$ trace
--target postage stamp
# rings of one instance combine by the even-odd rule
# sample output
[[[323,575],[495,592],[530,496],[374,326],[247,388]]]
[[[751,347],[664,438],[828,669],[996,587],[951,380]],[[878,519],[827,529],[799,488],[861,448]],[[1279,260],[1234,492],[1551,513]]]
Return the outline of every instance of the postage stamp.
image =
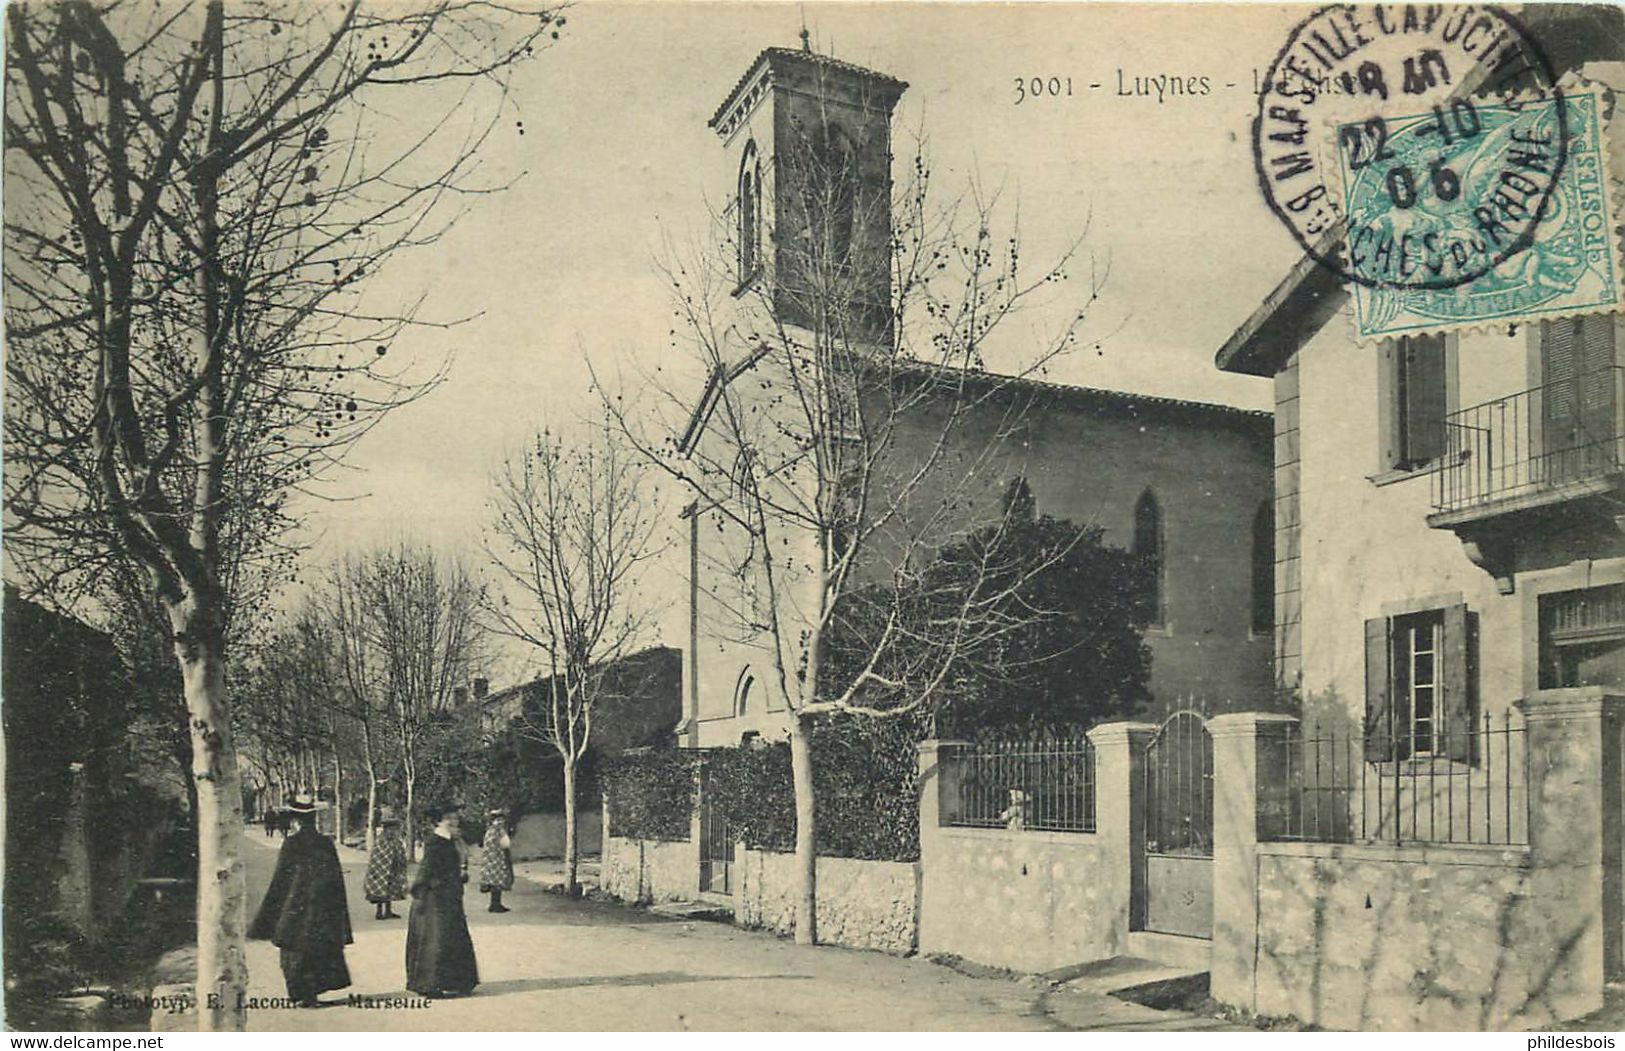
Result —
[[[1595,93],[1569,93],[1532,104],[1475,104],[1465,97],[1423,113],[1336,127],[1339,190],[1347,225],[1345,265],[1356,278],[1351,284],[1354,331],[1362,339],[1467,326],[1617,310],[1621,302],[1619,263],[1615,248],[1616,212],[1609,188],[1601,98]],[[1559,139],[1567,139],[1566,158],[1556,150]]]
[[[1252,145],[1259,185],[1272,211],[1319,264],[1335,271],[1349,289],[1355,336],[1362,339],[1618,309],[1621,297],[1613,204],[1607,172],[1605,99],[1581,86],[1566,92],[1538,38],[1508,12],[1492,5],[1359,7],[1335,4],[1313,12],[1290,33],[1260,88]]]

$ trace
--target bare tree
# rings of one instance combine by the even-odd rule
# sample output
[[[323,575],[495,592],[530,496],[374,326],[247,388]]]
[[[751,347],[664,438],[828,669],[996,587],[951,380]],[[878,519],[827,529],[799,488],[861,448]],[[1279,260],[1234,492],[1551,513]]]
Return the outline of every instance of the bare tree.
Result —
[[[387,783],[386,773],[395,754],[389,743],[390,709],[384,697],[384,685],[381,678],[382,660],[374,650],[369,611],[366,564],[357,556],[348,556],[329,569],[319,600],[332,629],[340,682],[339,709],[352,721],[359,746],[358,757],[367,780],[366,850],[374,850],[380,787]]]
[[[391,341],[416,315],[416,304],[380,308],[361,296],[369,278],[398,250],[431,242],[453,217],[449,196],[471,188],[475,154],[499,119],[508,69],[557,34],[557,10],[517,11],[492,0],[430,0],[415,6],[164,4],[85,1],[8,7],[5,146],[6,415],[8,543],[16,556],[71,578],[114,556],[140,566],[164,615],[185,689],[197,787],[199,1027],[240,1030],[245,983],[241,800],[226,686],[228,624],[238,592],[228,548],[263,549],[286,535],[288,494],[337,460],[380,414],[425,389],[409,368],[384,366]],[[374,132],[375,114],[411,104],[423,133]]]
[[[479,615],[482,602],[480,588],[460,564],[439,559],[430,549],[403,541],[391,548],[375,550],[362,560],[361,576],[363,608],[368,622],[367,642],[380,683],[401,768],[409,856],[416,857],[416,794],[424,736],[436,716],[447,711],[484,657],[484,629]]]
[[[1048,566],[996,564],[994,555],[1012,545],[985,544],[983,562],[965,567],[953,592],[920,604],[921,572],[942,547],[1001,517],[1003,446],[1024,427],[1033,380],[1074,345],[1106,274],[1093,266],[1081,297],[1065,288],[1082,236],[1052,264],[1034,269],[1022,259],[1016,223],[1004,220],[997,196],[973,190],[943,203],[931,192],[929,166],[918,153],[902,181],[892,182],[889,127],[851,124],[860,107],[814,104],[811,112],[775,124],[777,156],[763,162],[775,179],[776,206],[736,201],[718,221],[717,249],[663,265],[679,320],[672,344],[691,353],[709,378],[701,398],[656,374],[644,378],[652,399],[630,404],[604,399],[632,442],[693,492],[703,590],[737,640],[757,648],[773,670],[765,685],[788,715],[796,816],[797,942],[816,942],[816,838],[811,736],[819,720],[835,716],[892,719],[935,708],[961,662],[1019,626],[1010,615],[1023,582]],[[1006,321],[1038,305],[1049,326],[1002,340],[1011,367],[989,372],[986,359]],[[829,639],[842,629],[861,651],[845,654],[838,674],[825,667]],[[763,212],[777,215],[770,237],[761,234]]]
[[[565,877],[568,894],[578,893],[576,769],[591,740],[594,712],[609,690],[615,664],[628,655],[646,622],[649,608],[638,600],[639,569],[655,555],[660,506],[648,483],[642,458],[607,426],[597,426],[582,444],[573,446],[543,430],[519,454],[508,457],[492,477],[494,513],[484,544],[505,588],[486,603],[497,630],[535,648],[546,677],[538,706],[522,705],[519,732],[552,747],[561,758],[565,813]]]
[[[336,800],[342,787],[342,734],[334,719],[339,676],[331,628],[315,606],[307,602],[257,646],[239,654],[234,694],[242,754],[254,756],[261,767],[272,771],[281,768],[292,772],[276,778],[283,791],[315,793],[324,782],[321,767],[329,763]]]

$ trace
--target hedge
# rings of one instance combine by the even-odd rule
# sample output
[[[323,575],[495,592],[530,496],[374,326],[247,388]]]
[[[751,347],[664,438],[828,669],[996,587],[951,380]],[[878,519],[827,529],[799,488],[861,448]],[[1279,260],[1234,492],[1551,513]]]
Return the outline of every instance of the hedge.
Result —
[[[691,819],[696,803],[694,795],[694,773],[700,753],[691,750],[630,750],[606,760],[600,773],[610,812],[610,827],[605,834],[637,839],[672,841],[687,841],[690,837]]]
[[[796,822],[789,744],[759,742],[732,749],[631,751],[607,761],[601,776],[608,796],[611,834],[628,838],[673,841],[688,841],[695,806],[696,768],[702,764],[706,797],[727,819],[734,833],[748,848],[788,852],[794,848]],[[881,721],[849,717],[824,721],[815,728],[812,740],[818,852],[821,856],[894,861],[917,861],[919,851],[916,741],[920,738],[920,726],[910,719]]]
[[[812,737],[818,853],[822,856],[911,862],[919,857],[916,728],[909,720],[880,722],[854,717],[822,722]],[[706,795],[727,818],[737,836],[751,849],[792,851],[795,837],[794,797],[788,744],[713,750],[705,755]]]

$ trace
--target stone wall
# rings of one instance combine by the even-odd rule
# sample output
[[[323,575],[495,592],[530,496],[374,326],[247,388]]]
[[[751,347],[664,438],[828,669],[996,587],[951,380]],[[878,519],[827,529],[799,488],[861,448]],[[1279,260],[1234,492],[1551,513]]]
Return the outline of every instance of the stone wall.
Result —
[[[601,858],[600,887],[607,893],[627,901],[646,903],[689,900],[698,895],[698,846],[696,840],[671,842],[631,839],[611,835],[605,840]]]
[[[917,948],[921,870],[920,864],[820,857],[817,870],[817,920],[819,943],[907,955]],[[795,892],[795,860],[792,854],[741,849],[736,854],[734,903],[736,923],[789,934],[794,932]]]
[[[954,828],[939,828],[922,860],[924,870],[920,940],[921,952],[954,954],[980,963],[1023,971],[1041,972],[1114,955],[1117,950],[1115,912],[1104,899],[1110,882],[1102,878],[1101,850],[1093,834]]]
[[[513,856],[518,859],[563,857],[565,833],[563,813],[534,813],[522,816],[511,837]],[[602,808],[582,806],[577,811],[578,855],[598,854],[602,849]]]
[[[1611,810],[1620,773],[1610,757],[1625,717],[1625,697],[1591,687],[1537,692],[1518,702],[1526,720],[1528,845],[1271,843],[1257,841],[1257,803],[1276,776],[1259,760],[1258,744],[1285,729],[1281,719],[1227,714],[1209,721],[1215,741],[1215,919],[1211,995],[1262,1014],[1291,1014],[1327,1028],[1469,1030],[1537,1027],[1586,1014],[1602,1006],[1604,977],[1625,955],[1617,894],[1620,818]]]
[[[1257,1011],[1264,1014],[1290,1014],[1328,1028],[1474,1030],[1535,1026],[1584,1013],[1596,992],[1583,988],[1588,970],[1570,957],[1589,918],[1577,914],[1523,850],[1499,848],[1301,844],[1263,844],[1258,851]]]

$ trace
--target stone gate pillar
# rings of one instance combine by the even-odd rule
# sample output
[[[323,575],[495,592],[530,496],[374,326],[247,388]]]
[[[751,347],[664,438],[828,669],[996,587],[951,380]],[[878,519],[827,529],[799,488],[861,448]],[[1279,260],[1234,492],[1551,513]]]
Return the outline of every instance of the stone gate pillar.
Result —
[[[1561,988],[1546,990],[1548,1000],[1563,1005],[1552,1014],[1569,1018],[1601,1007],[1604,981],[1625,971],[1625,910],[1621,815],[1625,713],[1625,695],[1600,686],[1540,691],[1519,702],[1527,727],[1530,852],[1534,878],[1543,898],[1562,902],[1561,915],[1531,927],[1552,942],[1529,950],[1553,960],[1563,959]]]
[[[958,919],[932,906],[934,888],[928,882],[934,878],[943,879],[941,861],[944,849],[940,834],[941,825],[958,804],[960,766],[949,759],[954,749],[967,745],[964,741],[930,739],[917,744],[919,796],[918,829],[920,845],[919,877],[921,888],[916,937],[918,946],[925,952],[934,946],[952,944],[953,938],[946,928]]]
[[[1214,716],[1206,722],[1213,741],[1213,876],[1214,892],[1210,984],[1212,998],[1231,1005],[1256,1010],[1255,957],[1258,922],[1257,848],[1263,827],[1267,836],[1271,819],[1283,811],[1268,804],[1285,785],[1284,757],[1288,728],[1298,722],[1295,717],[1271,713],[1245,712]]]
[[[1109,904],[1113,914],[1110,953],[1125,954],[1128,932],[1138,927],[1144,915],[1144,759],[1147,746],[1158,730],[1157,724],[1123,721],[1098,725],[1087,733],[1095,752],[1096,840],[1099,844],[1103,886],[1100,900]]]

